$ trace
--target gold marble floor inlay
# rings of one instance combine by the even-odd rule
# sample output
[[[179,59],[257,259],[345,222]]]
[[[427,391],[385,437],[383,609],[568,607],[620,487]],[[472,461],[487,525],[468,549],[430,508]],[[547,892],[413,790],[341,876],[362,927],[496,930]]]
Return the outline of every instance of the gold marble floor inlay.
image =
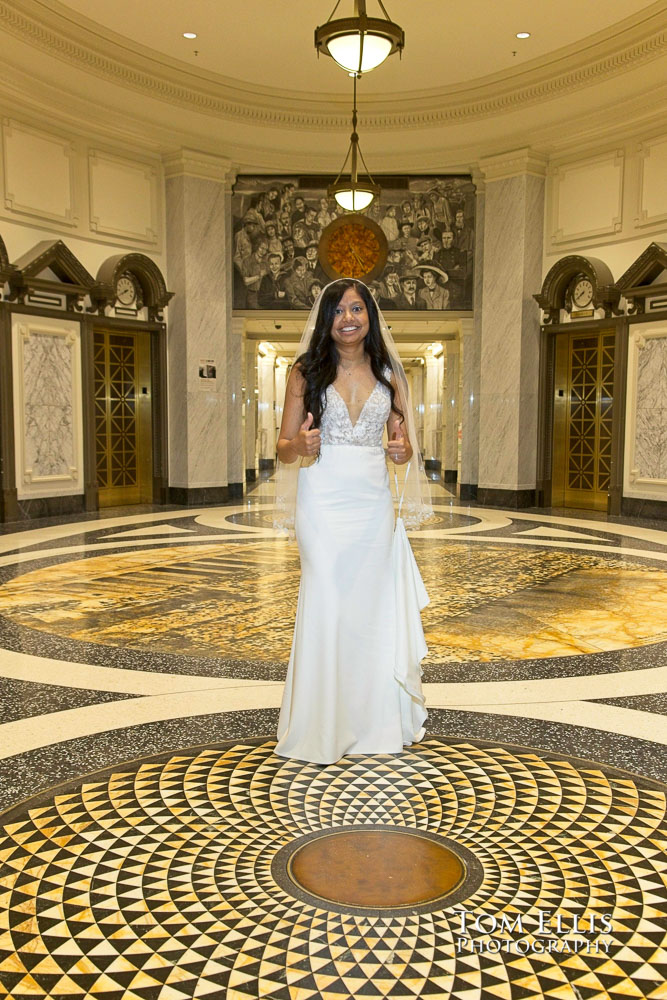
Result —
[[[291,879],[299,886],[318,898],[358,907],[390,908],[414,905],[444,896],[459,884],[464,874],[464,868],[459,858],[445,846],[420,836],[416,832],[356,829],[348,832],[338,830],[309,841],[297,849],[290,860],[288,871]]]
[[[559,754],[431,737],[398,756],[350,757],[326,768],[276,757],[274,741],[251,740],[183,750],[113,768],[43,794],[0,817],[0,998],[120,1000],[350,1000],[359,997],[528,1000],[658,1000],[666,995],[667,937],[665,790],[661,785]],[[436,907],[359,915],[294,897],[273,877],[275,856],[289,843],[327,829],[363,825],[401,827],[451,840],[472,853],[483,871],[469,892],[449,905],[447,897]]]
[[[251,661],[287,661],[292,637],[299,579],[298,550],[280,541],[231,541],[222,543],[170,545],[161,548],[101,555],[47,566],[19,576],[0,587],[0,612],[13,622],[65,638],[141,650],[197,656],[239,658]],[[667,571],[636,559],[604,557],[584,551],[485,544],[470,545],[451,541],[414,539],[414,549],[432,602],[423,615],[430,661],[551,657],[638,646],[667,639]]]

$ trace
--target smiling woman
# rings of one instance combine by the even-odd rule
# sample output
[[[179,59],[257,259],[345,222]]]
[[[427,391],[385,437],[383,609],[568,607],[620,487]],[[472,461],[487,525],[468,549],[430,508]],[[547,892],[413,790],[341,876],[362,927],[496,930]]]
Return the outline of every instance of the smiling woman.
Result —
[[[322,764],[356,753],[394,753],[423,737],[426,714],[420,679],[420,661],[427,652],[418,610],[429,601],[404,534],[394,533],[393,507],[381,437],[386,424],[389,456],[397,466],[419,461],[404,373],[367,287],[348,278],[326,286],[314,308],[312,337],[298,357],[288,382],[277,454],[284,468],[306,458],[309,463],[299,469],[294,520],[302,570],[294,636],[279,724],[277,754]],[[431,512],[425,502],[415,519],[426,519]]]

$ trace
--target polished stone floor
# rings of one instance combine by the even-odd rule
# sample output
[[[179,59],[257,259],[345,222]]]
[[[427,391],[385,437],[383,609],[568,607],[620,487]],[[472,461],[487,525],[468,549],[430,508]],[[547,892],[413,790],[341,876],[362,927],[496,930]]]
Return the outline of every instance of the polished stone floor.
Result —
[[[410,536],[432,602],[422,615],[430,654],[423,664],[429,719],[426,740],[397,756],[349,757],[328,768],[279,759],[272,751],[298,588],[298,553],[270,528],[269,491],[264,483],[239,505],[206,509],[126,508],[87,517],[4,527],[0,536],[0,864],[0,996],[161,1000],[192,998],[299,1000],[357,997],[556,998],[667,998],[667,918],[665,794],[667,790],[667,526],[575,511],[510,511],[464,506],[434,483],[437,522]],[[295,852],[329,832],[360,830],[409,834],[422,852],[434,844],[453,853],[463,874],[447,892],[433,892],[404,905],[342,904],[323,878],[311,892],[293,874]]]

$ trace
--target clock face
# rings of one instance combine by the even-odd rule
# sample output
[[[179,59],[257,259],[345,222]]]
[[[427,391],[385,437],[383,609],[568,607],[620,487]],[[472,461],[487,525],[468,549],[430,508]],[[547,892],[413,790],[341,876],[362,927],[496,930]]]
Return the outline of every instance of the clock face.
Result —
[[[592,302],[593,296],[593,286],[591,281],[587,278],[580,278],[574,286],[572,293],[573,304],[578,308],[585,308]]]
[[[319,256],[320,262],[327,275],[333,279],[343,277],[354,278],[365,281],[372,280],[379,275],[385,266],[387,255],[387,241],[384,232],[373,220],[358,214],[349,214],[337,218],[323,230],[319,246]]]
[[[122,305],[129,306],[133,304],[137,297],[137,288],[134,278],[128,274],[123,274],[118,280],[116,284],[116,298]]]

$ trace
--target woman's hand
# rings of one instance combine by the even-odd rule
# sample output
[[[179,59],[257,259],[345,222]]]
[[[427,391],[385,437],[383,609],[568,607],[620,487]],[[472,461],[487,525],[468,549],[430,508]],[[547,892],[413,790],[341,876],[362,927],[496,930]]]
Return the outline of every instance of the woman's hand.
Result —
[[[306,419],[302,424],[296,437],[292,439],[292,443],[298,455],[305,457],[313,456],[318,454],[320,450],[321,436],[320,430],[316,428],[312,430],[313,418],[312,412],[308,412]]]
[[[400,436],[398,431],[395,431],[388,443],[387,449],[390,457],[395,464],[405,464],[411,456],[411,449],[409,444],[404,437]]]

